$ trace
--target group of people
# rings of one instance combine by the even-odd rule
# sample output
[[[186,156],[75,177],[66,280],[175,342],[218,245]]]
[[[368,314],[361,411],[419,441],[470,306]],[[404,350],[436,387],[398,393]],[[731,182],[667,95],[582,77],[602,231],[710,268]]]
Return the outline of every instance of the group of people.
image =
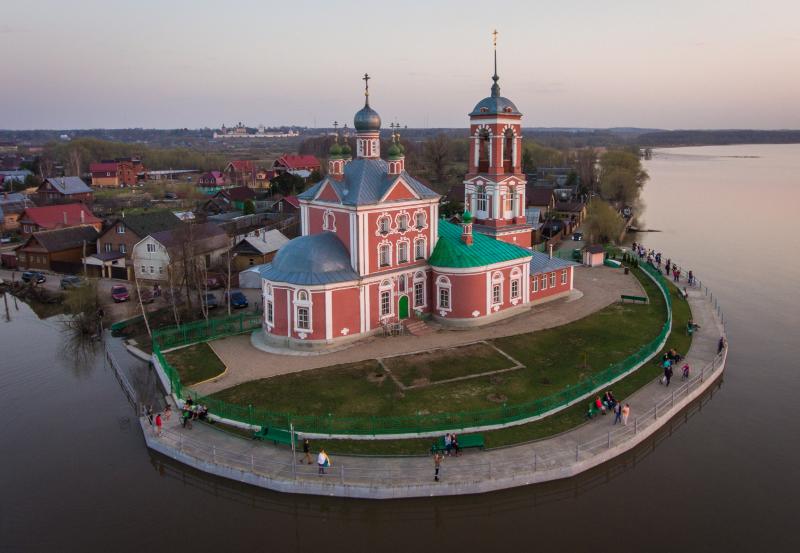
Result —
[[[184,402],[181,415],[181,422],[183,427],[191,429],[193,420],[199,420],[208,422],[208,409],[206,405],[195,404],[191,397],[189,397]]]
[[[170,419],[172,413],[170,405],[168,405],[166,407],[162,417],[162,412],[154,413],[152,406],[148,405],[145,409],[145,415],[155,435],[160,436],[162,432],[164,423]]]
[[[657,252],[653,249],[647,249],[642,245],[635,242],[632,245],[632,249],[638,256],[640,260],[645,260],[651,265],[661,270],[662,264],[662,256],[661,252]],[[683,270],[669,258],[664,265],[664,273],[667,277],[672,276],[675,283],[679,282]],[[686,276],[688,285],[693,287],[695,283],[695,278],[693,271],[689,270]]]
[[[444,438],[444,447],[445,455],[452,455],[457,456],[460,454],[460,450],[457,437],[455,433],[447,433]]]
[[[592,418],[597,411],[604,415],[608,412],[613,412],[615,416],[613,424],[621,423],[626,426],[631,409],[629,404],[623,404],[615,398],[613,391],[609,390],[602,396],[597,396],[590,405],[587,414],[587,418]]]
[[[323,448],[317,455],[318,475],[322,476],[322,475],[326,474],[325,470],[333,465],[329,456]],[[298,463],[303,464],[304,462],[310,465],[312,464],[311,444],[308,438],[304,438],[302,445],[303,457],[298,459]]]
[[[674,369],[680,362],[683,358],[675,349],[671,349],[662,356],[662,366],[664,374],[661,380],[662,384],[669,386],[672,377],[674,373]],[[687,362],[682,367],[682,380],[688,380],[690,373],[690,366]]]

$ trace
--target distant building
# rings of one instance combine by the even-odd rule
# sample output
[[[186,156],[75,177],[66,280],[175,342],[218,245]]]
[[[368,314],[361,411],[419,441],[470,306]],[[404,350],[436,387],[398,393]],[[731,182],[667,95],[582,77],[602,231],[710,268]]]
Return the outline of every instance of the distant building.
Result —
[[[250,186],[254,184],[255,166],[254,161],[248,160],[231,160],[225,168],[224,172],[227,182],[236,186]]]
[[[213,135],[213,139],[237,139],[260,138],[286,138],[299,136],[299,132],[291,129],[285,131],[281,130],[268,130],[262,124],[258,127],[255,133],[251,133],[246,126],[240,122],[232,128],[228,128],[223,124],[219,131],[215,131]]]
[[[203,173],[198,177],[197,184],[198,188],[202,193],[212,195],[227,186],[227,181],[225,175],[219,171],[211,171]]]
[[[271,181],[276,175],[274,170],[268,170],[262,168],[257,171],[255,177],[255,188],[262,190],[267,190],[271,188]]]
[[[123,216],[113,221],[109,227],[98,237],[96,252],[86,258],[86,263],[92,275],[100,277],[133,280],[133,275],[131,261],[133,247],[141,240],[153,233],[175,228],[180,224],[180,220],[175,214],[168,210],[158,210],[137,214]]]
[[[540,210],[542,217],[545,217],[551,213],[555,207],[555,198],[552,189],[548,188],[542,188],[534,187],[529,184],[527,187],[527,191],[526,208],[537,208]]]
[[[98,233],[95,227],[87,225],[73,227],[42,231],[33,233],[17,250],[18,263],[21,268],[47,270],[62,273],[78,273],[82,267],[82,259],[85,254],[94,252]]]
[[[39,205],[45,205],[58,203],[77,202],[82,202],[87,204],[91,204],[94,198],[92,189],[81,179],[75,176],[69,177],[56,177],[47,179],[37,188],[37,201]]]
[[[165,281],[171,278],[173,282],[179,282],[182,277],[184,268],[188,264],[197,264],[207,269],[220,261],[222,255],[230,249],[230,240],[227,234],[214,223],[208,222],[200,224],[181,223],[178,227],[151,234],[133,246],[132,261],[136,278],[147,280]]]
[[[207,213],[217,214],[232,211],[242,211],[247,200],[255,201],[256,197],[255,193],[251,188],[244,186],[223,189],[219,191],[203,205],[202,210]]]
[[[311,173],[315,171],[320,171],[321,166],[319,161],[314,155],[300,155],[284,154],[273,163],[272,169],[277,176],[286,172],[294,174],[305,170],[309,173],[303,177],[306,178]]]
[[[21,193],[2,192],[0,195],[0,229],[4,232],[16,230],[19,228],[19,219],[22,213],[29,207],[35,207],[25,194]]]
[[[133,186],[137,183],[139,174],[143,174],[145,170],[141,160],[134,158],[120,158],[112,160],[105,160],[101,162],[90,164],[90,170],[92,177],[92,186],[97,187],[110,187]]]
[[[44,230],[48,230],[85,225],[91,225],[99,232],[102,228],[102,221],[93,215],[91,211],[82,203],[75,203],[36,207],[28,207],[19,218],[19,222],[22,234],[29,235]]]
[[[33,176],[33,173],[27,170],[22,169],[20,170],[6,170],[0,171],[0,185],[6,186],[10,186],[12,182],[24,183],[28,176]]]

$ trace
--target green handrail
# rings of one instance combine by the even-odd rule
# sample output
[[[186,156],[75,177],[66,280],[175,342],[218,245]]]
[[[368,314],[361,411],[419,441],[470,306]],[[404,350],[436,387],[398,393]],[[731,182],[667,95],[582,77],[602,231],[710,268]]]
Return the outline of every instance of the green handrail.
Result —
[[[162,355],[162,349],[202,342],[253,330],[261,326],[261,315],[242,315],[190,323],[153,332],[153,351],[169,380],[174,394],[179,397],[192,397],[195,402],[205,404],[211,413],[222,418],[250,424],[288,429],[291,422],[296,431],[325,434],[353,434],[357,435],[396,434],[442,431],[463,428],[503,424],[537,416],[570,403],[626,373],[657,352],[670,332],[672,323],[672,303],[670,294],[662,274],[654,267],[643,263],[638,267],[653,277],[666,302],[667,318],[658,336],[628,357],[554,394],[523,403],[467,412],[422,414],[388,417],[350,417],[307,415],[284,412],[274,412],[264,409],[227,403],[216,398],[204,396],[182,386],[177,370]]]

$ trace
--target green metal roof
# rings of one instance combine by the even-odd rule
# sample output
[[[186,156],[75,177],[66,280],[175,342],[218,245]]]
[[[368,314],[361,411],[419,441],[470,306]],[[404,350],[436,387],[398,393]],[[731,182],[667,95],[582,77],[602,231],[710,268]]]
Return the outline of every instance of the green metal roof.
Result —
[[[512,260],[530,258],[532,253],[525,249],[515,245],[491,238],[479,233],[473,232],[473,245],[467,245],[461,241],[462,230],[460,225],[453,224],[443,219],[439,222],[439,239],[429,260],[430,266],[448,268],[459,268],[480,267]]]

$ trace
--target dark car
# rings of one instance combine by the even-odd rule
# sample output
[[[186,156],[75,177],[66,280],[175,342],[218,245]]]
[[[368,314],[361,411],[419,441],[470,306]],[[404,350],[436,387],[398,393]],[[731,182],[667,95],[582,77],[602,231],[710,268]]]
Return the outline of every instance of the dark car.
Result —
[[[164,195],[164,199],[169,200],[176,200],[178,199],[178,195],[176,193],[172,192],[166,192]]]
[[[43,273],[36,271],[24,271],[21,276],[22,281],[25,282],[43,283],[47,280]]]
[[[130,297],[128,289],[124,286],[120,285],[116,285],[111,287],[111,296],[114,302],[117,303],[128,301]]]
[[[209,292],[204,295],[202,300],[204,305],[209,309],[215,308],[219,306],[218,298],[212,293]]]
[[[71,288],[76,288],[82,286],[83,282],[81,278],[77,276],[66,276],[61,278],[60,285],[61,289],[64,290]]]
[[[230,291],[230,306],[234,308],[246,308],[249,304],[247,299],[245,295],[240,291]],[[228,302],[228,291],[225,294],[225,301]]]
[[[579,232],[575,232],[574,234],[573,232],[572,239],[574,241],[579,241],[583,240],[583,233]]]

